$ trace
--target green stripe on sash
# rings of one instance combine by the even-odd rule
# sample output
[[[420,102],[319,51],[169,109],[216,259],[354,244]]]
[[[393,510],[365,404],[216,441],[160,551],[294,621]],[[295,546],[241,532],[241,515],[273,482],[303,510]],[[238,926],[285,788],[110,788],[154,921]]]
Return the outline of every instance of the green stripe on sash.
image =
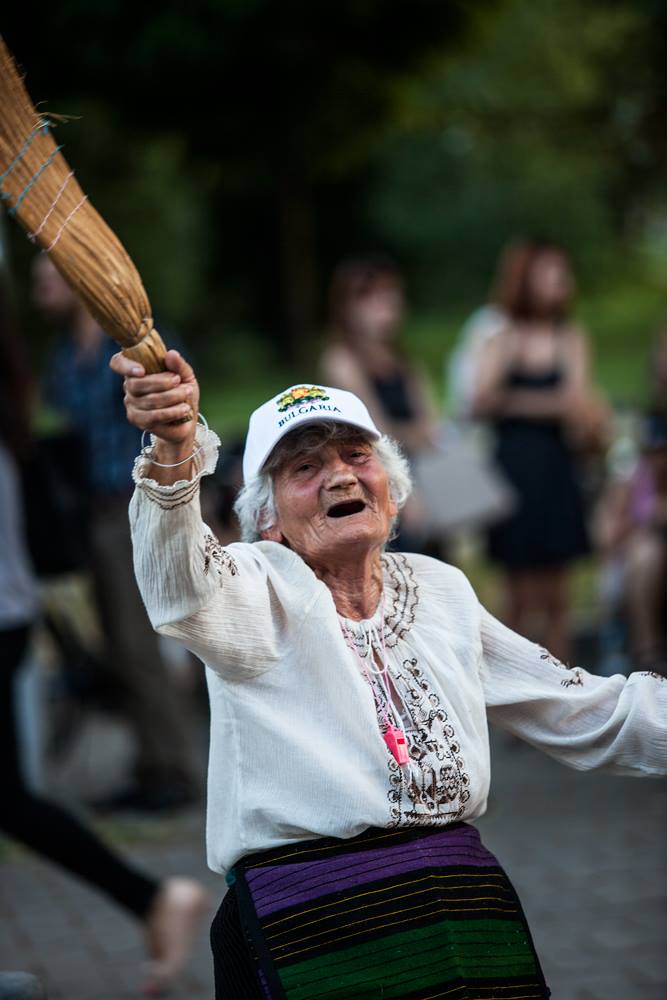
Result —
[[[343,1000],[348,988],[351,996],[358,997],[361,982],[369,992],[381,989],[382,998],[398,997],[404,992],[466,978],[520,977],[534,975],[536,970],[533,954],[522,923],[518,921],[481,919],[468,921],[448,920],[406,931],[399,931],[388,936],[287,965],[279,964],[279,974],[289,1000],[304,1000],[321,996]]]

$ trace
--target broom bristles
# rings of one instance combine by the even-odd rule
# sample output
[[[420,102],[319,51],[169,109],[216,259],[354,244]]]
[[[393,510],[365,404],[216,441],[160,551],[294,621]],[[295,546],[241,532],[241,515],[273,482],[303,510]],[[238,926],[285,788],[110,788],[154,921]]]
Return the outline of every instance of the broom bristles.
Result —
[[[146,354],[146,367],[153,371],[162,370],[161,357],[166,350],[153,326],[150,305],[139,274],[120,241],[85,196],[51,133],[47,116],[37,113],[4,41],[0,36],[0,188],[5,206],[14,215],[36,244],[47,252],[62,275],[79,296],[105,332],[125,348],[135,348],[129,353],[143,364]]]

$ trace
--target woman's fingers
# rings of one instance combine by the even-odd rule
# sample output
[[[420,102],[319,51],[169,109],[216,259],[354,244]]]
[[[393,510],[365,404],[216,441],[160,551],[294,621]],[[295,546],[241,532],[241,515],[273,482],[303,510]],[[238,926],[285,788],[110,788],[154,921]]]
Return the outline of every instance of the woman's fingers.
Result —
[[[128,401],[137,409],[144,410],[159,409],[176,405],[180,403],[190,403],[193,395],[193,387],[180,384],[176,388],[157,393],[149,393],[144,395],[134,394],[130,393],[129,388],[126,386],[126,401]]]
[[[121,351],[112,356],[109,363],[112,370],[116,373],[124,377],[134,376],[139,377],[143,376],[145,372],[142,366],[127,358]]]
[[[192,419],[195,415],[192,407],[189,403],[185,403],[146,411],[140,410],[133,406],[128,406],[128,418],[140,429],[153,431],[162,424],[169,425],[184,418]]]
[[[199,390],[193,369],[177,351],[169,351],[165,356],[165,371],[154,374],[145,374],[143,367],[128,359],[120,352],[111,357],[110,368],[124,379],[124,401],[128,419],[132,424],[142,430],[151,432],[159,438],[172,443],[182,443],[193,438],[193,423],[196,419],[199,402]]]
[[[134,395],[145,395],[151,393],[161,392],[180,384],[182,382],[197,383],[193,369],[177,351],[167,351],[165,358],[166,371],[147,376],[141,366],[127,358],[120,351],[110,359],[110,366],[114,372],[124,377],[127,389]]]
[[[179,376],[169,372],[165,372],[156,374],[146,375],[142,377],[125,377],[125,388],[127,392],[136,397],[165,392],[181,384],[181,379]]]
[[[166,353],[164,360],[166,369],[179,376],[184,381],[195,381],[195,376],[192,366],[175,350],[171,350]]]

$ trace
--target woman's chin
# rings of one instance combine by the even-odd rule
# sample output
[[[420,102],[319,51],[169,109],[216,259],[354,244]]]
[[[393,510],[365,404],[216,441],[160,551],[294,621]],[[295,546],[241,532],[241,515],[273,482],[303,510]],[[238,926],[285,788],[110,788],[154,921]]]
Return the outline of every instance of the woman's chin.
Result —
[[[328,527],[327,535],[334,540],[334,544],[341,546],[346,546],[350,545],[361,546],[365,544],[370,548],[374,548],[384,543],[387,539],[388,532],[384,526],[380,524],[375,516],[370,515],[367,510],[344,518],[330,519],[331,523]]]

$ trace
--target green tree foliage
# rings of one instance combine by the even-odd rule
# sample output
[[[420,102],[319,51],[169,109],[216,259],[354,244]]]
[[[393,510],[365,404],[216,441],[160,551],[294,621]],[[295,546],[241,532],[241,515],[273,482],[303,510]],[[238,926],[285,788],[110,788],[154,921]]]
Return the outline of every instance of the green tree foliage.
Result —
[[[414,80],[405,91],[400,125],[392,144],[376,159],[376,173],[369,200],[369,225],[410,260],[423,297],[439,302],[481,292],[480,279],[489,276],[500,245],[516,233],[540,233],[569,245],[587,280],[608,280],[619,259],[637,258],[657,221],[664,218],[665,174],[660,168],[666,132],[656,127],[656,110],[667,79],[654,39],[654,4],[537,0],[510,0],[477,18],[468,45],[433,62],[429,75]]]
[[[65,0],[43,11],[38,35],[25,23],[5,29],[8,41],[28,69],[31,94],[76,113],[82,96],[114,115],[115,133],[102,144],[108,161],[101,174],[125,175],[128,158],[141,142],[147,151],[116,212],[110,207],[109,220],[120,227],[133,206],[144,220],[154,210],[153,240],[145,229],[128,242],[143,268],[159,244],[161,258],[166,246],[188,270],[182,256],[194,248],[197,262],[203,252],[208,255],[207,282],[213,287],[223,279],[227,294],[210,296],[207,308],[233,310],[235,298],[254,304],[254,319],[275,327],[282,308],[292,340],[313,331],[318,294],[319,206],[357,175],[393,121],[396,85],[418,69],[426,54],[448,45],[465,23],[464,3],[438,0],[326,0],[316,4],[300,0],[193,0],[189,3]],[[100,168],[86,146],[101,134],[93,110],[79,130],[87,144],[71,142],[74,162]],[[200,188],[214,222],[200,233],[200,247],[193,247],[194,233],[178,248],[166,235],[182,235],[201,214]],[[192,275],[171,287],[201,291]],[[175,265],[164,270],[158,287],[168,289]],[[184,180],[174,184],[178,155]],[[209,166],[203,185],[195,165]],[[116,196],[113,177],[106,193]]]
[[[138,262],[156,311],[186,330],[203,330],[216,353],[240,329],[262,330],[277,342],[279,356],[296,356],[320,319],[327,274],[340,255],[361,250],[389,250],[407,270],[413,299],[420,310],[458,303],[461,314],[483,296],[498,250],[516,232],[541,232],[570,246],[585,284],[616,285],[622,272],[649,282],[664,263],[667,230],[664,108],[667,95],[666,7],[662,0],[328,0],[315,4],[300,0],[144,0],[63,0],[25,13],[16,6],[3,14],[3,34],[28,75],[29,90],[52,110],[82,117],[61,128],[61,140],[86,189]]]

